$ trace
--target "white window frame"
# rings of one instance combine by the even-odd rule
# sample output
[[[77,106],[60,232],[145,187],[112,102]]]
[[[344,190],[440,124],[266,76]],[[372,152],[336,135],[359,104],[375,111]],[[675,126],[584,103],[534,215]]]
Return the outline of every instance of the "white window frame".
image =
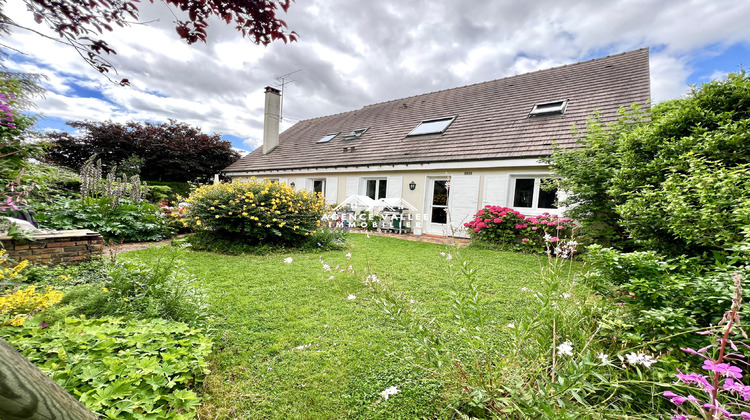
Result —
[[[326,195],[326,178],[312,178],[311,181],[311,192],[315,193],[315,182],[320,181],[322,184],[322,191],[320,192],[323,197],[327,196]]]
[[[326,143],[330,141],[336,137],[341,133],[339,132],[335,132],[337,133],[331,133],[327,134],[315,143]]]
[[[529,114],[529,118],[547,116],[557,115],[561,115],[565,113],[567,107],[568,101],[567,99],[563,100],[551,101],[548,102],[535,104],[530,113]],[[557,106],[550,106],[555,105]]]
[[[388,185],[388,177],[367,177],[363,178],[361,194],[367,196],[367,186],[369,181],[376,181],[375,188],[375,201],[387,197]],[[379,196],[380,188],[380,182],[384,182],[382,181],[386,182],[386,189],[385,196]]]
[[[543,211],[561,211],[562,209],[559,205],[555,208],[539,207],[539,198],[541,186],[541,180],[553,178],[549,175],[540,175],[537,174],[533,175],[513,175],[510,180],[509,197],[508,202],[510,207],[517,210],[524,209],[522,210]],[[534,184],[532,198],[532,207],[520,207],[515,205],[515,200],[517,181],[522,179],[534,179]],[[556,201],[560,202],[559,193],[559,189],[557,193]]]
[[[350,141],[358,139],[365,133],[369,130],[369,127],[365,128],[353,130],[350,133],[343,137],[343,140]]]
[[[450,126],[457,117],[453,116],[452,117],[448,117],[426,120],[421,121],[419,125],[413,129],[410,133],[407,134],[407,137],[412,136],[417,136],[437,134],[441,134],[445,132]],[[419,129],[426,125],[436,123],[438,122],[446,122],[444,126],[440,130],[426,131],[422,131]]]

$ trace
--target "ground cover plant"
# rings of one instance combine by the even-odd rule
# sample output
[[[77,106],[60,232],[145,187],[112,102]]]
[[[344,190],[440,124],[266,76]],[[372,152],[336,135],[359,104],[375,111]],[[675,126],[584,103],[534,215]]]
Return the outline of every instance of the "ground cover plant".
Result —
[[[350,249],[312,253],[302,253],[290,250],[263,256],[234,256],[192,251],[185,266],[203,281],[215,320],[216,342],[211,362],[212,374],[206,378],[204,403],[199,412],[199,418],[363,418],[377,419],[449,418],[455,414],[449,391],[440,381],[391,354],[409,340],[378,304],[368,285],[349,270],[371,270],[392,282],[395,292],[408,292],[413,306],[428,309],[434,316],[436,325],[444,326],[442,339],[454,341],[460,333],[448,309],[452,304],[450,294],[451,282],[440,263],[446,259],[444,246],[375,236],[352,235]],[[510,334],[507,324],[513,321],[518,308],[533,300],[533,295],[521,289],[538,287],[539,260],[537,256],[478,249],[466,249],[476,266],[476,284],[486,297],[488,344],[493,349],[503,348]],[[127,259],[148,260],[156,250],[144,250],[124,254]]]
[[[179,265],[178,257],[183,254],[179,248],[161,247],[148,262],[120,261],[109,258],[69,267],[28,266],[26,262],[14,263],[0,254],[0,336],[90,409],[102,417],[124,419],[194,419],[196,406],[202,401],[196,392],[206,372],[206,356],[210,353],[213,342],[205,331],[206,305],[194,278]]]

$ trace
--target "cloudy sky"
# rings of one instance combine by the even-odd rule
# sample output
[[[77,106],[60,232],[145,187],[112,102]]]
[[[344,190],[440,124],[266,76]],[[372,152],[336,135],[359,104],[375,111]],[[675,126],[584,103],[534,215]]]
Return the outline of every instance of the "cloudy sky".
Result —
[[[282,129],[304,119],[357,109],[368,104],[491,80],[650,46],[652,98],[657,102],[686,94],[689,84],[698,84],[750,65],[750,0],[536,0],[532,1],[384,0],[298,0],[282,18],[299,36],[298,43],[277,42],[267,47],[255,45],[218,20],[210,26],[208,43],[187,45],[175,34],[173,10],[162,3],[140,2],[141,21],[151,23],[119,28],[103,37],[119,53],[109,59],[120,74],[113,79],[129,78],[131,87],[116,86],[84,63],[73,49],[20,29],[0,41],[25,54],[10,52],[4,64],[10,70],[46,74],[47,98],[37,100],[38,110],[44,117],[39,124],[40,130],[65,129],[66,120],[118,121],[141,120],[160,122],[171,118],[204,128],[206,132],[221,134],[239,149],[252,150],[260,145],[262,137],[263,87],[280,85],[278,76],[292,73],[286,80]],[[10,0],[4,10],[16,23],[42,31],[20,0]]]

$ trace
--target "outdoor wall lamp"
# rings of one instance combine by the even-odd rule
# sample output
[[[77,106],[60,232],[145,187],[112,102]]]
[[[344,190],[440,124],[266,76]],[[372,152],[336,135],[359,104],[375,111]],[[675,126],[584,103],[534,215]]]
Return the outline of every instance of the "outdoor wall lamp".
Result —
[[[412,191],[416,189],[416,184],[413,180],[411,183],[410,181],[409,187],[411,191],[412,189]]]
[[[291,188],[294,188],[295,186],[295,182],[292,182],[289,184]]]

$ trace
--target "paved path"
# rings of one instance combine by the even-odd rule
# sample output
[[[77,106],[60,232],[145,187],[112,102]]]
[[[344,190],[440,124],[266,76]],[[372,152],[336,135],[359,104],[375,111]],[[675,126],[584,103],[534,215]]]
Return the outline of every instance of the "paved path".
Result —
[[[405,233],[400,234],[394,233],[357,231],[353,231],[353,233],[369,234],[375,236],[383,236],[406,240],[448,245],[453,246],[457,244],[462,247],[469,245],[471,241],[468,239],[448,237],[433,235],[423,235],[419,236]],[[154,242],[128,243],[118,245],[106,246],[104,250],[104,255],[117,254],[124,252],[150,248],[150,247],[168,244],[173,240],[171,239]],[[179,238],[187,235],[178,235]]]

